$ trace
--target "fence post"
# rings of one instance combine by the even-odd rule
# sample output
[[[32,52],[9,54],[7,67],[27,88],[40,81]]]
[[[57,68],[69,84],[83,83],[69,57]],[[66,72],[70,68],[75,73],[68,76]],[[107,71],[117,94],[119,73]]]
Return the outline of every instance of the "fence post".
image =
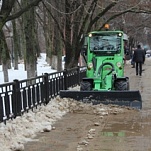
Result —
[[[45,104],[48,104],[49,102],[49,84],[48,73],[45,73],[44,76],[44,90],[46,90],[42,92],[45,92]]]
[[[64,69],[63,73],[64,79],[64,90],[67,90],[67,69]]]
[[[80,68],[81,67],[77,66],[77,74],[78,78],[77,76],[78,80],[78,84],[80,84]]]
[[[21,114],[21,104],[20,89],[20,85],[18,80],[16,78],[14,81],[13,89],[14,93],[13,97],[12,108],[14,115],[14,117],[22,115]]]

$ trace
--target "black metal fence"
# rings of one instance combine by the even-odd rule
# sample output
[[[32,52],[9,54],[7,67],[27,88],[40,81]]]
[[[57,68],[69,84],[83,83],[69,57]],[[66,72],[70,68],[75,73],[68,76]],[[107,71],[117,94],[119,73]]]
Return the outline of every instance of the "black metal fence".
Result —
[[[12,82],[7,83],[3,84],[0,84],[0,122],[2,122],[6,123],[7,120],[12,119],[23,114],[24,112],[28,112],[28,110],[31,110],[39,105],[44,104],[48,104],[50,100],[58,95],[59,95],[60,90],[65,90],[69,88],[69,87],[73,87],[79,84],[81,80],[85,75],[86,71],[86,67],[76,67],[78,68],[73,68],[69,70],[65,70],[60,72],[50,73],[51,74],[45,73],[44,75],[38,76],[34,78],[23,80],[15,80]]]

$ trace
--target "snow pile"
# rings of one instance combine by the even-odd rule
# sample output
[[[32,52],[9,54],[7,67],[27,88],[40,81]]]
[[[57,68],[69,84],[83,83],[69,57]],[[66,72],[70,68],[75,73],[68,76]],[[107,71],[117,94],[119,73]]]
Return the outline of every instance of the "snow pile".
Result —
[[[84,113],[97,114],[103,119],[104,116],[106,116],[110,114],[116,114],[125,112],[125,108],[120,108],[116,106],[107,106],[100,104],[101,105],[94,106],[90,104],[85,104],[75,101],[72,99],[61,99],[58,97],[50,101],[50,103],[46,106],[42,105],[32,111],[30,111],[22,116],[17,118],[13,120],[9,120],[5,126],[4,123],[0,123],[0,151],[23,151],[24,149],[24,144],[28,141],[32,141],[38,132],[48,132],[55,128],[53,126],[54,123],[61,118],[67,113],[69,112],[80,113]],[[45,62],[46,55],[44,52],[39,59],[37,61],[37,69],[38,67],[37,73],[38,75],[42,75],[44,73],[51,73],[56,71],[52,70],[50,66]],[[15,79],[22,80],[22,79],[26,79],[26,71],[24,71],[24,64],[20,62],[19,66],[19,70],[10,69],[8,72],[9,72],[9,80],[12,81]],[[0,83],[3,83],[3,77],[2,66],[0,66]],[[76,87],[71,89],[75,90],[79,90],[79,86]],[[96,123],[97,126],[100,123]],[[126,110],[128,109],[127,107]]]
[[[0,151],[23,151],[24,149],[24,144],[28,141],[32,141],[38,132],[48,132],[56,128],[52,126],[52,125],[63,116],[67,113],[69,112],[76,113],[87,113],[96,114],[102,116],[102,117],[111,114],[117,113],[121,113],[125,111],[125,108],[120,108],[116,106],[106,106],[102,104],[96,105],[95,106],[91,104],[85,104],[81,102],[78,102],[72,99],[62,99],[58,97],[50,101],[50,103],[46,106],[42,105],[32,111],[30,111],[22,116],[16,118],[16,119],[8,121],[6,125],[3,123],[0,124],[0,147],[1,145]]]
[[[68,104],[68,100],[64,99],[65,100],[61,100],[56,98],[57,99],[52,100],[47,106],[43,106],[43,105],[39,107],[32,112],[33,111],[29,111],[29,112],[24,114],[24,115],[13,120],[7,121],[7,123],[5,126],[4,123],[2,123],[0,125],[0,147],[1,145],[0,151],[21,150],[23,150],[24,146],[23,145],[25,142],[30,141],[34,138],[36,133],[38,132],[42,132],[49,131],[52,129],[52,124],[59,119],[65,114],[68,112],[68,108],[69,108]]]

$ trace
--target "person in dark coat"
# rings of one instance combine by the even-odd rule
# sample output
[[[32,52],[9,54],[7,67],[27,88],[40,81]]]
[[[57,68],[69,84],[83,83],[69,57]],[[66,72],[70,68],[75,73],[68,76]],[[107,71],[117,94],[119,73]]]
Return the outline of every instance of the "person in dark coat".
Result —
[[[135,63],[133,58],[134,54],[134,52],[136,48],[132,48],[132,49],[131,62],[132,68],[135,68]]]
[[[142,50],[141,45],[137,45],[137,48],[134,52],[133,59],[136,64],[135,63],[136,75],[138,75],[138,73],[141,77],[142,73],[142,65],[145,61],[145,53],[143,49]]]

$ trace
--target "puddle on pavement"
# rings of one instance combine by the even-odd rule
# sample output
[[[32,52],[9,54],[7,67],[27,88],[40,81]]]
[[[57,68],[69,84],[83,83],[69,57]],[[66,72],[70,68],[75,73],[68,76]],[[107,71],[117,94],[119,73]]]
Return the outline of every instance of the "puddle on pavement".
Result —
[[[112,117],[107,120],[107,124],[105,125],[103,130],[98,134],[99,147],[96,147],[100,149],[99,151],[151,151],[151,121],[150,123],[151,116],[151,112],[149,112],[141,111],[141,112],[133,114],[134,115],[119,115]]]

